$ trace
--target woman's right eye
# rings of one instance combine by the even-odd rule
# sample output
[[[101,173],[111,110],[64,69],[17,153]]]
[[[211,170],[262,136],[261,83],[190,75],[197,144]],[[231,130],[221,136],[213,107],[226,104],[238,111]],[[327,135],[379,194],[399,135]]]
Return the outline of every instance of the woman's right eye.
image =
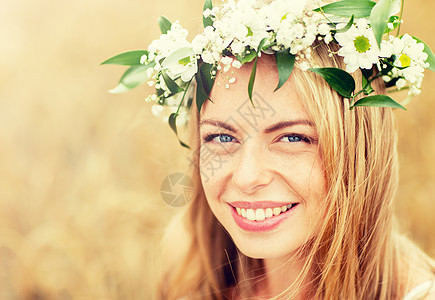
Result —
[[[230,135],[226,134],[211,134],[204,137],[204,142],[208,142],[225,143],[230,143],[235,141],[235,138]]]

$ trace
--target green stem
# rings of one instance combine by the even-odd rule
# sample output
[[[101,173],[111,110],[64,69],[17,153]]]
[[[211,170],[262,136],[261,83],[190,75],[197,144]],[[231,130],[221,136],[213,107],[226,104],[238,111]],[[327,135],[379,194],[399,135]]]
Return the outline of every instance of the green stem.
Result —
[[[387,93],[390,94],[398,92],[405,91],[410,89],[410,87],[404,87],[400,89],[398,89],[388,90]]]
[[[400,34],[400,32],[402,21],[404,19],[402,19],[404,8],[404,4],[405,0],[402,0],[402,4],[401,9],[399,21],[400,21],[398,27],[396,36],[397,38]]]
[[[326,20],[332,24],[334,28],[336,28],[336,24],[329,19],[325,14],[321,6],[320,8],[319,6],[320,12]]]
[[[183,95],[182,100],[181,100],[176,112],[177,116],[183,103],[188,90],[191,83],[193,79],[193,77],[188,83],[188,85],[187,85]]]

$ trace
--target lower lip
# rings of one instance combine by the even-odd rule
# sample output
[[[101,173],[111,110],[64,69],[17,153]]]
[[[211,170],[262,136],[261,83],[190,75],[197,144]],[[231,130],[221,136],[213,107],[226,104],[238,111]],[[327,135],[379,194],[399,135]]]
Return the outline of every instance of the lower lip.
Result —
[[[247,231],[256,232],[263,232],[272,230],[277,227],[286,219],[293,214],[294,210],[300,205],[298,204],[285,212],[281,213],[277,216],[273,216],[262,221],[252,221],[242,217],[243,216],[239,215],[234,207],[230,206],[231,212],[232,210],[232,215],[237,225],[242,229]]]

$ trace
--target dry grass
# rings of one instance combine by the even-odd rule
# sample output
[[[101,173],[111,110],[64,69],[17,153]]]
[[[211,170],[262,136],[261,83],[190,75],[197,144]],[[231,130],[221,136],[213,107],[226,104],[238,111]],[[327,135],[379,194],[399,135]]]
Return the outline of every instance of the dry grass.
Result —
[[[172,20],[178,19],[193,33],[201,24],[202,0],[158,1],[81,0],[75,1],[9,1],[3,4],[0,13],[0,35],[2,39],[0,50],[0,257],[0,299],[147,299],[155,278],[153,274],[159,269],[157,240],[162,233],[162,227],[176,210],[168,208],[160,199],[159,191],[162,180],[170,172],[182,170],[185,152],[181,150],[169,129],[151,116],[143,99],[148,92],[142,88],[126,95],[110,95],[105,91],[114,86],[122,71],[121,67],[97,65],[104,59],[125,50],[144,48],[158,34],[157,19],[161,11]],[[403,227],[430,255],[435,256],[435,240],[433,236],[435,203],[433,197],[435,193],[435,123],[431,114],[435,109],[435,74],[427,73],[423,94],[409,105],[409,112],[397,112],[400,126],[401,184],[398,200],[398,213]],[[435,39],[432,33],[432,13],[435,9],[435,3],[422,0],[407,1],[405,30],[414,33],[435,48]]]

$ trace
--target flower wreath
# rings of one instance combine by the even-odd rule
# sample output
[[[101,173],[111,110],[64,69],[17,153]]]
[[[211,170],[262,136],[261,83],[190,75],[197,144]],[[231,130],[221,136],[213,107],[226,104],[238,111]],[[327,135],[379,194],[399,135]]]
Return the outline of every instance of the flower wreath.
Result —
[[[370,0],[343,0],[324,5],[312,10],[307,8],[306,0],[277,0],[269,4],[258,4],[256,0],[240,0],[236,3],[232,0],[222,5],[213,7],[212,0],[206,0],[203,13],[204,30],[190,42],[186,41],[188,33],[178,22],[172,23],[165,17],[158,19],[162,34],[159,39],[153,41],[146,50],[131,51],[117,55],[101,63],[131,66],[121,77],[118,85],[109,92],[118,93],[127,91],[146,82],[155,88],[156,93],[147,97],[146,101],[155,103],[152,108],[153,114],[160,115],[167,108],[170,114],[168,120],[170,126],[177,135],[177,125],[186,120],[187,112],[193,102],[191,90],[191,81],[196,80],[196,104],[199,112],[211,91],[218,71],[226,73],[232,68],[239,68],[246,63],[254,62],[248,88],[248,92],[251,102],[258,57],[263,53],[275,55],[279,78],[277,90],[287,81],[297,60],[301,61],[298,68],[317,73],[339,94],[350,101],[350,109],[359,106],[368,106],[402,108],[415,95],[419,95],[425,69],[435,70],[435,57],[429,47],[419,39],[408,34],[400,35],[404,0],[380,0],[376,3]],[[347,70],[332,67],[320,68],[311,61],[311,51],[316,40],[337,44],[340,50],[329,54],[342,56]],[[408,89],[408,98],[400,104],[387,95],[371,95],[374,91],[370,82],[381,76],[388,88],[398,90]],[[362,73],[362,90],[356,91],[355,81],[351,74],[359,69]],[[237,79],[228,75],[224,84],[228,87]],[[362,93],[365,97],[355,100]]]

